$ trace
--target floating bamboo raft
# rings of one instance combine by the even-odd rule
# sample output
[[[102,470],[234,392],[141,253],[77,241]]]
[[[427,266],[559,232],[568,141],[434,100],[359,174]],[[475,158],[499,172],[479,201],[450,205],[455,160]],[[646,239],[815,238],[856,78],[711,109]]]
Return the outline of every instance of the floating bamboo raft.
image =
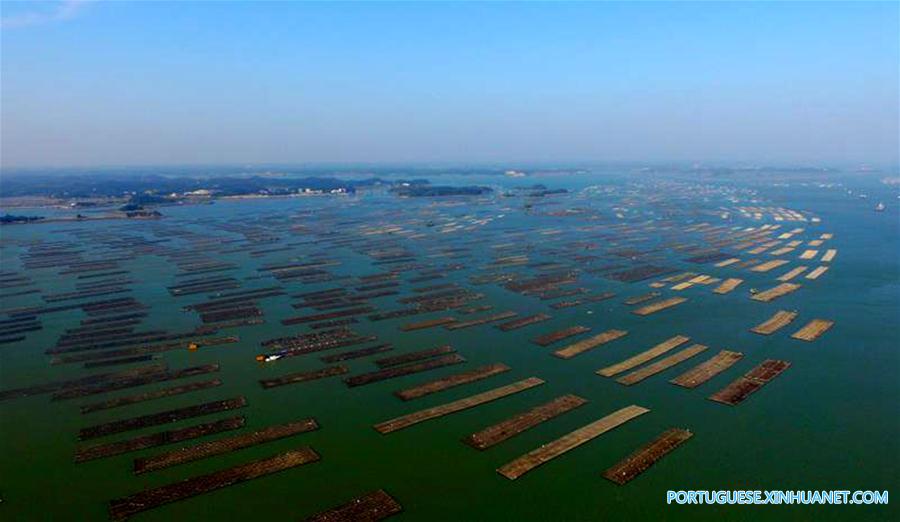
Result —
[[[440,355],[444,355],[457,352],[450,344],[437,347],[403,354],[395,356],[378,359],[373,362],[380,368],[386,368],[432,358]]]
[[[786,311],[782,310],[777,312],[767,320],[751,329],[751,332],[763,335],[769,335],[789,324],[797,317],[798,313],[794,311]]]
[[[217,378],[212,380],[195,382],[185,385],[176,386],[129,396],[121,397],[96,403],[81,406],[81,413],[85,414],[97,411],[119,407],[161,398],[167,397],[220,386],[223,382]]]
[[[782,360],[776,360],[768,359],[722,389],[710,396],[709,399],[723,404],[734,405],[738,404],[746,400],[748,396],[755,392],[790,367],[790,362]]]
[[[806,275],[806,279],[815,280],[826,272],[830,268],[827,266],[819,266]]]
[[[629,370],[647,362],[689,341],[690,338],[682,335],[677,335],[660,343],[648,350],[623,361],[597,371],[596,374],[606,377],[610,377],[625,371]]]
[[[820,262],[830,262],[834,259],[837,254],[837,249],[828,249],[822,257]]]
[[[763,302],[769,302],[783,296],[793,292],[799,289],[802,285],[791,283],[782,283],[767,290],[751,296],[752,300]]]
[[[642,316],[646,316],[680,304],[688,300],[687,298],[681,297],[673,297],[657,301],[635,310],[631,313]]]
[[[210,402],[191,406],[109,422],[81,429],[79,435],[79,440],[84,440],[154,426],[181,421],[189,418],[227,411],[244,407],[247,403],[243,396],[230,399]]]
[[[548,320],[552,317],[542,313],[537,314],[513,320],[495,326],[502,331],[506,332]]]
[[[649,409],[634,404],[616,411],[600,419],[582,427],[560,438],[546,444],[500,467],[497,471],[506,478],[514,480],[535,468],[637,417],[650,411]]]
[[[389,343],[386,343],[366,348],[344,352],[337,354],[330,355],[319,357],[322,361],[329,364],[342,361],[365,357],[376,354],[387,352],[393,350],[393,345]]]
[[[219,364],[206,365],[153,373],[147,373],[142,375],[107,381],[96,384],[64,389],[53,394],[52,400],[62,400],[82,397],[146,385],[148,384],[202,375],[219,371]]]
[[[406,428],[419,423],[481,405],[537,386],[542,385],[545,381],[534,376],[517,382],[442,405],[426,409],[376,424],[374,428],[380,433],[385,434]]]
[[[495,314],[490,316],[477,319],[449,324],[444,327],[448,330],[456,330],[489,323],[511,318],[518,315],[516,312],[510,311]]]
[[[789,263],[789,260],[778,259],[776,260],[771,260],[757,265],[752,268],[751,271],[756,272],[767,272],[771,270]]]
[[[480,380],[509,371],[510,369],[507,365],[500,363],[496,363],[490,365],[484,366],[465,372],[459,373],[428,382],[414,387],[402,390],[396,391],[394,395],[405,401],[410,400],[458,386]]]
[[[545,347],[566,338],[590,331],[591,328],[583,326],[577,325],[537,337],[532,340],[532,342]]]
[[[120,520],[162,505],[188,498],[246,481],[317,461],[321,458],[315,451],[308,447],[298,449],[289,451],[267,458],[204,475],[191,478],[152,489],[148,489],[132,495],[111,501],[109,507],[110,518]]]
[[[84,447],[78,449],[75,454],[74,461],[78,463],[96,459],[114,456],[126,453],[183,441],[242,428],[245,423],[244,417],[233,417],[217,421],[200,424],[182,428],[164,431],[114,442]]]
[[[306,519],[306,522],[376,522],[389,517],[402,511],[402,507],[396,500],[383,490],[378,490],[356,498],[345,504],[323,512]]]
[[[134,473],[139,474],[158,470],[186,463],[228,453],[249,447],[299,434],[317,430],[319,426],[315,419],[310,418],[294,422],[267,427],[261,430],[180,448],[173,451],[149,457],[134,459]]]
[[[602,476],[620,485],[624,485],[645,471],[662,458],[692,437],[693,433],[684,429],[673,428],[664,432],[652,441],[641,447],[621,461],[605,471]]]
[[[343,365],[336,365],[316,370],[293,373],[275,378],[259,380],[262,387],[266,389],[291,384],[299,383],[344,374],[349,371],[347,367]]]
[[[654,362],[616,380],[621,384],[630,386],[670,368],[706,350],[707,346],[695,344],[674,354]]]
[[[554,352],[553,355],[563,359],[569,359],[577,355],[585,352],[604,344],[627,335],[627,331],[612,329],[569,345]]]
[[[795,278],[802,273],[807,270],[808,266],[798,266],[789,271],[777,278],[778,281],[783,282],[787,282]]]
[[[463,441],[477,449],[483,450],[493,446],[540,424],[587,403],[587,400],[575,395],[568,394],[536,407],[466,437]]]
[[[827,331],[834,325],[834,321],[819,319],[814,319],[804,326],[798,331],[791,335],[792,338],[805,341],[813,341],[815,340]]]
[[[399,330],[406,332],[430,328],[455,323],[457,320],[453,317],[443,317],[435,319],[414,323],[411,323],[401,326]]]
[[[743,353],[726,350],[722,350],[716,355],[675,378],[669,382],[687,388],[694,388],[708,381],[713,377],[726,370],[736,363],[743,357]]]
[[[651,292],[635,296],[629,298],[624,301],[625,304],[630,306],[639,304],[644,302],[649,301],[660,296],[660,292]]]
[[[725,280],[717,287],[713,291],[714,293],[719,294],[726,294],[732,291],[739,285],[744,281],[738,278],[730,278]]]
[[[458,354],[453,354],[415,363],[356,375],[343,380],[350,387],[358,386],[393,378],[414,374],[446,366],[462,363],[467,360]]]

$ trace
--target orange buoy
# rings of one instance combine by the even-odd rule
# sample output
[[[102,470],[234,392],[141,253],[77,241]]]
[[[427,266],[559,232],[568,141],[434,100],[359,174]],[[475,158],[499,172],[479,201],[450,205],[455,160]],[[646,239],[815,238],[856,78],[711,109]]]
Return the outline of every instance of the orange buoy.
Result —
[[[255,359],[256,359],[257,362],[264,362],[265,358],[265,356],[263,355],[257,355]]]

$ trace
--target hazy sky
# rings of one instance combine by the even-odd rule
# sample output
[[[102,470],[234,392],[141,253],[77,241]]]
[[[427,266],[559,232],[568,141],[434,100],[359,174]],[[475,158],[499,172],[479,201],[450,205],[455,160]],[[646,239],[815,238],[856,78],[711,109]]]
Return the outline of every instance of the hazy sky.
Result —
[[[78,2],[2,2],[1,72],[2,166],[336,162],[723,161],[766,163],[898,163],[900,114],[900,3],[766,3],[420,4],[246,2]]]

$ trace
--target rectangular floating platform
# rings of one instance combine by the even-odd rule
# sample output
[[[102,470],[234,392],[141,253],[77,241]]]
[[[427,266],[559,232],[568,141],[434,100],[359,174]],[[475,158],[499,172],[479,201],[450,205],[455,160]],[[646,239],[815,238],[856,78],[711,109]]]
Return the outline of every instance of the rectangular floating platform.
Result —
[[[454,317],[444,317],[420,322],[407,324],[400,327],[400,330],[406,332],[424,329],[451,324],[457,321]]]
[[[390,343],[385,343],[366,348],[344,352],[337,354],[329,355],[320,357],[320,360],[328,364],[348,360],[365,357],[376,354],[392,351],[394,346]]]
[[[586,339],[584,339],[553,352],[554,356],[564,359],[568,359],[604,344],[627,335],[627,331],[612,329]]]
[[[79,435],[79,440],[85,440],[133,430],[175,422],[199,416],[208,415],[241,408],[247,405],[246,399],[242,396],[230,399],[210,402],[191,406],[109,422],[81,429]]]
[[[791,335],[792,338],[805,341],[813,341],[815,340],[827,331],[834,325],[834,321],[819,319],[814,319],[804,326],[798,331]]]
[[[830,268],[827,266],[819,266],[806,275],[806,279],[815,280],[826,272]]]
[[[787,282],[795,278],[802,273],[807,270],[808,266],[798,266],[789,271],[777,278],[778,281],[783,282]]]
[[[597,371],[596,374],[606,377],[610,377],[625,371],[629,370],[647,362],[689,341],[690,337],[677,335],[664,341],[649,349],[619,363],[607,367]]]
[[[320,457],[312,448],[304,447],[273,456],[204,475],[198,476],[152,489],[148,489],[132,495],[111,501],[109,505],[109,515],[114,520],[120,520],[165,504],[185,499],[253,479],[289,469],[302,465],[318,461]]]
[[[489,427],[467,437],[462,441],[473,447],[482,450],[489,448],[525,431],[587,403],[586,399],[571,394],[567,394]]]
[[[651,300],[660,296],[660,292],[653,291],[648,293],[630,297],[623,302],[627,305],[635,305]]]
[[[673,297],[654,302],[631,312],[637,315],[645,316],[676,306],[688,300],[687,298],[681,297]]]
[[[135,459],[133,468],[135,474],[139,474],[149,472],[232,452],[249,447],[299,434],[317,430],[319,426],[315,419],[310,418],[294,422],[267,427],[256,431],[180,448],[169,452],[144,458]]]
[[[343,379],[347,386],[352,387],[363,385],[422,372],[451,365],[463,363],[467,360],[458,354],[452,354],[420,362],[361,374]]]
[[[422,422],[475,407],[543,384],[543,380],[535,377],[531,377],[520,381],[461,399],[448,403],[419,411],[376,424],[374,427],[376,431],[386,434],[403,429]]]
[[[316,370],[299,372],[284,375],[280,377],[260,380],[260,384],[263,388],[268,389],[275,387],[303,382],[320,379],[347,373],[349,371],[347,367],[343,365],[336,365]]]
[[[383,490],[377,490],[352,500],[342,505],[320,513],[306,519],[305,522],[377,522],[400,512],[404,509],[396,500]]]
[[[507,365],[500,363],[496,363],[490,365],[484,366],[465,372],[455,374],[435,380],[410,388],[394,392],[394,395],[405,401],[410,400],[458,386],[480,380],[509,371],[510,369]]]
[[[498,321],[511,318],[516,316],[519,314],[512,311],[508,311],[477,319],[449,324],[444,327],[448,330],[454,330],[466,328]]]
[[[767,320],[751,329],[751,332],[763,335],[769,335],[789,324],[797,317],[798,313],[793,311],[786,311],[782,310],[777,312]]]
[[[506,478],[514,480],[535,468],[633,419],[650,411],[649,409],[634,404],[616,411],[600,419],[582,427],[560,438],[546,444],[500,467],[497,471]]]
[[[654,362],[616,380],[621,384],[629,386],[640,382],[650,377],[668,369],[706,350],[708,346],[695,344],[674,354]]]
[[[725,260],[724,260],[715,264],[714,266],[717,267],[725,267],[735,263],[741,262],[739,258],[730,258]]]
[[[825,253],[820,260],[822,262],[830,262],[836,257],[837,253],[837,249],[828,249]]]
[[[735,278],[728,278],[722,282],[722,283],[712,291],[717,294],[726,294],[732,291],[743,282],[743,279]]]
[[[551,319],[551,316],[541,313],[502,323],[496,326],[500,330],[505,332],[517,329]]]
[[[790,362],[782,360],[776,360],[768,359],[722,389],[710,396],[709,399],[718,402],[729,405],[736,405],[747,399],[747,397],[761,388],[790,367]]]
[[[591,328],[579,325],[567,328],[536,337],[531,341],[534,343],[544,347],[559,341],[582,333],[589,332]]]
[[[244,417],[234,417],[225,419],[172,430],[164,431],[114,442],[84,447],[77,449],[74,459],[76,463],[119,455],[126,453],[183,441],[242,428],[245,423]]]
[[[771,270],[789,263],[789,260],[778,259],[776,260],[771,260],[757,265],[752,268],[751,271],[756,272],[767,272]]]
[[[105,401],[85,405],[81,406],[81,413],[85,414],[97,411],[119,407],[156,399],[168,397],[205,389],[216,387],[221,385],[222,381],[218,379],[196,382],[185,385],[176,386],[129,396],[121,397]]]
[[[437,347],[403,354],[395,356],[378,359],[373,362],[380,368],[386,368],[405,364],[435,357],[440,355],[444,355],[457,352],[450,344]]]
[[[812,249],[808,249],[803,252],[799,257],[799,259],[807,260],[812,259],[818,254],[818,250]]]
[[[645,471],[662,458],[691,438],[693,435],[689,430],[673,428],[664,432],[652,441],[636,450],[624,459],[608,469],[603,473],[604,477],[620,485],[624,485]]]
[[[62,400],[82,397],[142,386],[149,384],[174,380],[217,372],[219,368],[218,364],[206,365],[146,374],[103,382],[93,385],[64,389],[53,394],[52,400]]]
[[[801,288],[801,285],[792,283],[782,283],[765,291],[752,295],[750,299],[761,302],[769,302],[783,296],[791,293]]]
[[[671,380],[670,383],[687,388],[694,388],[706,382],[715,376],[729,368],[742,359],[743,353],[726,350],[722,350],[713,357]]]

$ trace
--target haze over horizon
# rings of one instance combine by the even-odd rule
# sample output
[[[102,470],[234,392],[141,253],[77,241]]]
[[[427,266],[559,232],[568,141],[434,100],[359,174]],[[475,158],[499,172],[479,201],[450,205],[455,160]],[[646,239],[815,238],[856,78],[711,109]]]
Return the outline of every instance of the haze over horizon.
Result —
[[[722,162],[753,164],[865,164],[897,166],[900,156],[900,3],[870,3],[408,4],[68,2],[2,2],[0,140],[2,168],[140,165],[353,163]]]

